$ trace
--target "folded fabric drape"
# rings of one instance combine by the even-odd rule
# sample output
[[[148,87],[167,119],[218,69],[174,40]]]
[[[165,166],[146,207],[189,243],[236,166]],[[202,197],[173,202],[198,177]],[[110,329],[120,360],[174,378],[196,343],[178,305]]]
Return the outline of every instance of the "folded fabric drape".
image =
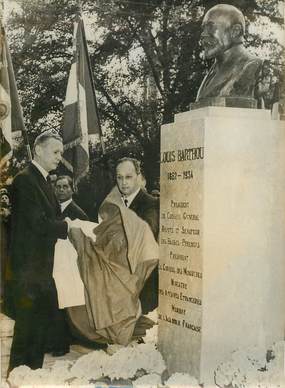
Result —
[[[85,289],[85,298],[86,306],[73,307],[68,310],[71,321],[81,334],[92,340],[110,342],[126,345],[131,341],[137,321],[141,314],[139,296],[145,282],[157,264],[158,256],[158,245],[155,240],[148,224],[140,218],[122,202],[118,189],[114,188],[100,207],[99,213],[102,221],[93,231],[96,236],[96,242],[86,235],[79,229],[71,229],[70,238],[78,254],[78,264],[80,273]]]

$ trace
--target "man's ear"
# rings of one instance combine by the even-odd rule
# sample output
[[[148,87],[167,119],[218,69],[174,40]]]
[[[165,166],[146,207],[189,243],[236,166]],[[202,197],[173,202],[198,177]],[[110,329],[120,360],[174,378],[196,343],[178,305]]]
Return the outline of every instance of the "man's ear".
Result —
[[[239,24],[235,24],[231,26],[231,30],[230,32],[232,40],[234,41],[238,40],[242,37],[243,33],[242,26]]]
[[[41,154],[41,151],[42,149],[40,145],[36,145],[34,149],[34,154],[38,156],[42,155]]]

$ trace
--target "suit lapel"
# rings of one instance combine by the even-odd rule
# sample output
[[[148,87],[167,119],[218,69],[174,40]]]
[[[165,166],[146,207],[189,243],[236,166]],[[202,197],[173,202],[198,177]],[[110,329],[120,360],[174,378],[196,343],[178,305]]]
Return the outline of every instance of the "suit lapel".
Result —
[[[129,208],[135,211],[139,206],[141,199],[143,195],[143,192],[144,191],[140,190],[130,205]]]
[[[37,181],[39,189],[44,197],[45,197],[49,205],[50,206],[54,208],[56,210],[58,210],[58,204],[54,194],[52,188],[48,182],[45,179],[39,170],[32,164],[30,164],[30,168],[33,175]]]
[[[63,218],[68,216],[67,213],[71,214],[69,213],[72,211],[73,205],[73,201],[69,204],[68,205],[61,214]]]

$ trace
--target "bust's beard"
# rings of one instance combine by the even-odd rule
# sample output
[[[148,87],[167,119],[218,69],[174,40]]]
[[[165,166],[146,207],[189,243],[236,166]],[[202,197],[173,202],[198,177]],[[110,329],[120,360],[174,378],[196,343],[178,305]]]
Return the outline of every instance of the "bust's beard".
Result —
[[[206,60],[211,59],[213,59],[217,57],[222,55],[226,50],[225,46],[217,45],[211,48],[208,48],[204,50],[204,57]]]
[[[222,44],[217,42],[217,44],[211,48],[204,48],[204,59],[208,60],[220,57],[224,57],[222,56],[230,49],[235,46],[242,44],[242,41],[230,41],[232,42],[227,42],[227,44]]]

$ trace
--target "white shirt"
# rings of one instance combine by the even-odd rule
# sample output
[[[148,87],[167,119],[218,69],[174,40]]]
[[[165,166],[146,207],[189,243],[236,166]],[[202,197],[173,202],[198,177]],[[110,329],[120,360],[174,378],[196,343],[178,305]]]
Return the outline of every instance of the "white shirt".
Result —
[[[70,199],[61,203],[60,204],[62,214],[63,212],[68,205],[72,202],[72,198],[70,198]]]
[[[127,200],[127,207],[130,207],[131,204],[139,192],[140,190],[140,186],[135,192],[128,196],[126,196],[122,195],[122,201],[125,205],[125,200]]]
[[[48,172],[38,163],[34,160],[32,160],[32,164],[38,169],[43,176],[46,181],[47,179],[48,174],[49,176],[49,172]]]
[[[128,196],[124,196],[122,195],[121,197],[122,201],[126,207],[125,200],[129,201],[128,202],[127,208],[128,207],[129,207],[135,198],[136,196],[139,192],[141,188],[139,187],[135,192]],[[102,219],[99,214],[98,217],[98,223],[100,224],[102,221]]]

